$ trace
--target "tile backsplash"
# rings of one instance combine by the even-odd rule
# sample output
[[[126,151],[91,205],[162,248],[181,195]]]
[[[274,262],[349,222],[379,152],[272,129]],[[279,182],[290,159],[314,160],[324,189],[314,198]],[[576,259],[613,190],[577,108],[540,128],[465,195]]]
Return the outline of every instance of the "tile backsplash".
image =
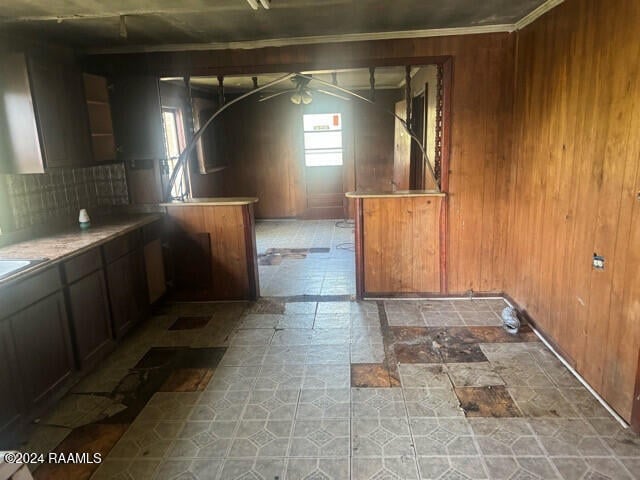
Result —
[[[24,175],[0,175],[0,181],[4,181],[9,198],[10,208],[16,231],[45,224],[54,221],[72,221],[76,219],[80,208],[86,208],[90,212],[112,206],[125,205],[129,203],[124,164],[112,164],[100,166],[80,168],[67,168],[53,169],[44,174]]]

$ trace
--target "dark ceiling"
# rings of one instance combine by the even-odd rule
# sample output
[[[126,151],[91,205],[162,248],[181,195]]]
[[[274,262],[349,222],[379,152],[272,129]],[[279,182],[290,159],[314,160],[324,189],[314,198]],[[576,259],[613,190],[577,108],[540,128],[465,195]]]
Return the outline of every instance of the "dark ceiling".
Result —
[[[246,0],[178,0],[3,0],[0,4],[0,32],[42,37],[79,48],[91,49],[182,44],[223,44],[233,42],[251,42],[278,39],[419,30],[513,25],[546,1],[543,0],[272,0],[270,9],[253,10]],[[122,15],[127,28],[122,26]]]

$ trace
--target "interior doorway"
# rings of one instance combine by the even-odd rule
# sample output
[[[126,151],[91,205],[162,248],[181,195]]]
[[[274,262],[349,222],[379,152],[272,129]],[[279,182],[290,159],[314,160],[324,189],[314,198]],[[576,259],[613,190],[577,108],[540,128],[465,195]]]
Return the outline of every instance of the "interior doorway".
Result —
[[[441,98],[430,88],[437,85],[438,65],[397,66],[311,71],[288,75],[284,73],[189,78],[190,91],[183,95],[186,104],[191,103],[195,126],[201,125],[212,112],[229,102],[234,101],[215,121],[196,151],[198,162],[190,162],[189,183],[193,197],[255,197],[256,239],[262,296],[327,295],[355,295],[355,254],[353,216],[356,208],[344,196],[349,191],[384,193],[402,189],[419,188],[426,171],[420,150],[413,147],[409,134],[392,113],[409,115],[411,128],[426,146],[431,162],[435,160],[436,131],[430,136],[425,132],[436,125],[434,104]],[[172,87],[185,89],[184,79],[165,79]],[[268,82],[272,84],[254,95],[246,94]],[[331,85],[355,92],[359,99]]]
[[[283,220],[257,220],[256,225],[256,239],[261,296],[269,297],[296,296],[355,296],[355,276],[354,227],[349,222],[332,220]]]

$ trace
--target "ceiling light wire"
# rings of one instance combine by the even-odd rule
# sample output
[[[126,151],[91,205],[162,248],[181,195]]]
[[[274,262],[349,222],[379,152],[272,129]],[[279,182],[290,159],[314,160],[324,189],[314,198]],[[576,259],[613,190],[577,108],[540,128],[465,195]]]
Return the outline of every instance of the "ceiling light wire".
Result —
[[[120,15],[119,20],[119,36],[124,39],[128,39],[128,32],[126,22],[126,15]]]

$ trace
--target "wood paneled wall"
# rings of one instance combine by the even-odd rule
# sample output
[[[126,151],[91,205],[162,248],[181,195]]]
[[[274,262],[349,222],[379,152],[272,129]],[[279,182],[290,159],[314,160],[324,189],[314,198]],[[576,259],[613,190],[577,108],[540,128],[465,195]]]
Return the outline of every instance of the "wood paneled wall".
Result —
[[[395,121],[394,117],[381,111],[380,107],[392,112],[395,108],[395,103],[403,97],[399,90],[381,90],[376,92],[375,100],[378,108],[363,102],[353,101],[353,135],[354,155],[356,170],[355,189],[359,191],[366,190],[373,190],[390,191],[392,187],[394,163],[394,143]],[[359,92],[362,96],[369,97],[369,92]]]
[[[163,76],[274,72],[286,70],[301,70],[378,65],[424,64],[426,56],[436,60],[453,56],[453,74],[449,217],[447,254],[448,276],[448,290],[453,293],[461,293],[471,289],[475,291],[496,292],[504,290],[503,273],[505,259],[510,189],[509,176],[510,134],[512,109],[513,67],[515,36],[506,34],[476,35],[296,46],[247,50],[169,52],[116,55],[96,55],[86,59],[87,68],[98,73],[111,74],[123,71],[130,73],[153,73]]]
[[[302,121],[301,112],[284,96],[265,102],[258,102],[259,97],[251,97],[240,102],[219,117],[219,124],[216,132],[224,135],[224,150],[226,169],[222,173],[225,196],[254,196],[260,198],[255,207],[256,218],[296,217],[304,206],[304,179],[302,169]],[[206,196],[221,195],[215,192],[208,192]]]
[[[640,43],[637,39],[640,28],[640,2],[633,0],[600,1],[568,0],[520,32],[518,40],[514,126],[512,213],[509,235],[506,288],[573,362],[578,371],[626,420],[630,419],[640,343],[640,201],[637,197],[640,187]],[[604,271],[595,271],[591,266],[594,252],[606,258]]]
[[[440,293],[440,250],[439,246],[441,197],[394,197],[357,199],[361,202],[362,216],[362,255],[365,295],[409,293]]]
[[[166,208],[169,219],[171,248],[174,255],[174,280],[176,284],[173,294],[175,299],[183,301],[201,301],[255,299],[258,291],[257,256],[254,240],[253,204],[221,206],[201,205],[195,204],[188,206],[170,206]]]

